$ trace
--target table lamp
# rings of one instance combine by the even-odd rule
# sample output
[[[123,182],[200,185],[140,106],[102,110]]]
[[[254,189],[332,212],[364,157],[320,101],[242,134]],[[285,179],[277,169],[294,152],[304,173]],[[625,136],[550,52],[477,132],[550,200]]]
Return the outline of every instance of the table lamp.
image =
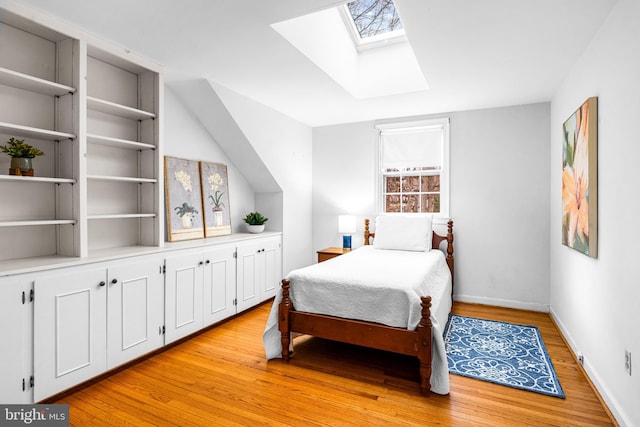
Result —
[[[356,217],[353,215],[339,215],[338,219],[338,223],[339,233],[343,235],[343,249],[352,249],[351,240],[351,234],[356,232]]]

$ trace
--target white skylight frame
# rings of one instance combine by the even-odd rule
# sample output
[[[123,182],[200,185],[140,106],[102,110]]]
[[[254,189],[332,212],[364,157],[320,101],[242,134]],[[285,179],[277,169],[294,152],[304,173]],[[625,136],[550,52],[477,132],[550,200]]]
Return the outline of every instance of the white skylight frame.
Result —
[[[348,8],[347,3],[338,7],[338,9],[354,45],[358,51],[368,49],[385,46],[393,44],[407,42],[407,38],[404,28],[388,32],[378,34],[374,36],[363,38],[360,35],[353,18]]]

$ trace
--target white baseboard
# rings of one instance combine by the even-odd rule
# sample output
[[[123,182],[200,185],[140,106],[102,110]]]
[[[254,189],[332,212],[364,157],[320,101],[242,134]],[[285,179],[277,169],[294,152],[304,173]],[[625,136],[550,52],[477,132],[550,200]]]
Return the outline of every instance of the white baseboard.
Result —
[[[582,366],[585,373],[596,389],[618,423],[621,427],[632,426],[630,419],[625,412],[619,409],[621,407],[615,398],[613,398],[609,390],[600,379],[600,377],[589,362],[589,357],[584,357],[584,362]],[[549,312],[557,327],[558,327],[566,342],[577,359],[581,353],[571,335],[554,310],[550,308]]]
[[[549,306],[546,304],[540,304],[517,301],[473,296],[455,294],[453,300],[463,302],[472,303],[518,309],[542,312],[549,313]]]

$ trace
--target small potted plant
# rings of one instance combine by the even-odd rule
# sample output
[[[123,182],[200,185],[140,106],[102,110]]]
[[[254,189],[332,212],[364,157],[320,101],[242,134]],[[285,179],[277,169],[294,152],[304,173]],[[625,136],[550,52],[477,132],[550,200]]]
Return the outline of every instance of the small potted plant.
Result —
[[[192,206],[190,206],[186,201],[182,205],[175,208],[177,214],[182,220],[182,224],[184,229],[189,229],[193,227],[193,215],[199,212]]]
[[[25,143],[24,140],[18,140],[12,137],[11,137],[4,146],[0,146],[0,150],[11,157],[11,162],[9,172],[10,175],[16,175],[33,176],[34,172],[32,164],[32,159],[38,156],[44,155],[44,153],[39,149]]]
[[[224,193],[217,189],[214,194],[209,196],[211,202],[214,206],[212,209],[214,216],[214,222],[215,226],[223,226],[223,212],[222,207],[226,206],[222,201],[222,197]]]
[[[264,224],[269,220],[258,212],[251,212],[245,216],[244,220],[247,224],[248,231],[251,233],[260,233],[264,231],[265,226]]]

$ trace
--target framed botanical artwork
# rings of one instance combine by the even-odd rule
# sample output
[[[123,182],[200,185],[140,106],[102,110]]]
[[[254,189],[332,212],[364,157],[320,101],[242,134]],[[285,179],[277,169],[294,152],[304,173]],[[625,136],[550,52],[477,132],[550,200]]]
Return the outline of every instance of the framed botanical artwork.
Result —
[[[226,165],[217,163],[212,163],[200,161],[200,176],[202,192],[202,206],[205,228],[205,237],[211,237],[231,234],[231,230],[229,192],[227,169]]]
[[[597,97],[591,97],[584,102],[576,112],[563,123],[562,192],[562,243],[591,257],[597,258],[597,164]]]
[[[202,203],[201,182],[199,178],[199,168],[198,161],[188,160],[165,156],[165,199],[167,226],[167,240],[172,241],[177,241],[200,238],[204,238],[204,224],[202,214]]]

